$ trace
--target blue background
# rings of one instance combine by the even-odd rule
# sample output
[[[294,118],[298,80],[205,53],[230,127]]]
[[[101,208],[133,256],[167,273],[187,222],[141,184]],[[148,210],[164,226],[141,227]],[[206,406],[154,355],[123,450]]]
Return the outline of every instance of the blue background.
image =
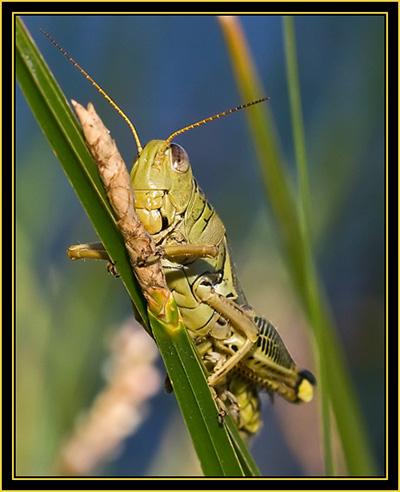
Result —
[[[311,192],[314,251],[365,417],[375,457],[382,473],[384,460],[384,229],[385,196],[384,123],[384,16],[375,15],[295,16],[297,49]],[[20,407],[33,409],[21,414],[17,447],[19,472],[25,474],[51,474],[52,463],[63,440],[71,431],[78,412],[88,407],[103,383],[100,367],[105,356],[104,337],[132,312],[122,285],[106,275],[103,263],[70,263],[64,252],[70,244],[96,240],[95,233],[17,86],[16,94],[17,180],[17,285],[18,371]],[[143,144],[154,138],[164,138],[186,125],[241,103],[217,18],[203,15],[45,16],[22,16],[26,25],[68,99],[94,103],[129,164],[137,152],[129,128],[105,100],[39,31],[42,26],[99,84],[133,121]],[[283,263],[244,114],[237,113],[189,132],[176,139],[188,151],[196,178],[226,225],[239,274],[249,301],[277,324],[296,361],[312,370],[311,342]],[[274,406],[264,399],[264,428],[251,447],[262,473],[268,476],[313,475],[323,474],[317,404],[294,407],[277,399]],[[138,432],[127,439],[118,456],[98,472],[114,475],[197,474],[174,397],[161,392],[149,402],[149,416]],[[241,16],[241,21],[272,109],[287,166],[296,181],[282,34],[282,16]],[[165,451],[171,442],[179,443],[173,453]],[[41,392],[29,390],[39,381]]]

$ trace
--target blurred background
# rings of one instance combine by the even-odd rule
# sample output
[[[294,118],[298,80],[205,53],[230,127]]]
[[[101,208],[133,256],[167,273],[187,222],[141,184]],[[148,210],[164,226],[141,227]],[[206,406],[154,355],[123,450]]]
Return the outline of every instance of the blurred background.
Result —
[[[174,397],[163,390],[164,369],[161,361],[131,323],[132,312],[128,296],[120,282],[107,274],[104,262],[70,262],[65,253],[68,245],[97,240],[93,229],[17,85],[16,92],[16,120],[17,374],[16,466],[18,475],[47,475],[79,471],[66,457],[69,449],[90,453],[91,445],[100,457],[81,472],[118,476],[170,476],[202,474]],[[295,16],[295,28],[312,203],[312,232],[319,271],[327,293],[367,425],[379,473],[384,473],[385,444],[384,411],[385,278],[384,45],[384,16],[341,15],[335,16]],[[23,16],[23,20],[66,95],[85,105],[92,101],[129,165],[136,154],[135,142],[126,124],[107,102],[38,30],[44,28],[99,84],[133,121],[143,145],[150,139],[166,138],[175,130],[241,103],[218,22],[214,16],[34,16]],[[310,336],[289,279],[269,210],[244,114],[238,113],[188,132],[176,140],[188,151],[196,178],[226,225],[239,277],[249,301],[277,326],[298,366],[314,370]],[[250,447],[262,473],[267,476],[312,476],[324,474],[317,399],[308,405],[294,406],[277,397],[274,404],[263,394],[263,428]],[[287,166],[296,181],[282,34],[282,16],[241,16],[241,21],[264,85],[275,120]],[[136,387],[123,390],[135,395],[124,407],[118,398],[121,378],[130,367],[139,368]],[[132,346],[148,346],[148,355],[118,355],[127,344],[125,336],[132,340]],[[83,437],[100,413],[106,417],[92,439]],[[77,435],[83,438],[75,449]]]

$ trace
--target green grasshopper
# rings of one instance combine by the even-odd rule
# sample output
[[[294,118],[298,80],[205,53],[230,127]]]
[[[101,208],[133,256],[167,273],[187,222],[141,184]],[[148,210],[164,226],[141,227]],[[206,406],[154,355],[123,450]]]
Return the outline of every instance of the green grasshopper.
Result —
[[[258,390],[263,389],[272,394],[276,392],[290,402],[309,402],[313,396],[314,376],[308,371],[298,369],[274,326],[249,305],[239,284],[232,262],[224,225],[198,185],[193,175],[188,154],[182,147],[172,141],[177,135],[225,115],[263,101],[268,98],[249,103],[200,121],[175,132],[165,140],[152,140],[143,149],[133,125],[122,111],[97,84],[50,36],[44,33],[96,87],[130,125],[137,144],[138,152],[131,171],[131,181],[136,197],[135,205],[137,214],[149,233],[153,236],[169,288],[172,292],[188,331],[198,352],[209,371],[208,382],[216,391],[220,399],[227,401],[226,407],[238,424],[239,430],[248,435],[254,434],[260,426]],[[68,253],[72,259],[85,258],[97,258],[110,259],[101,244],[91,245],[70,246]],[[143,258],[145,264],[153,259]]]

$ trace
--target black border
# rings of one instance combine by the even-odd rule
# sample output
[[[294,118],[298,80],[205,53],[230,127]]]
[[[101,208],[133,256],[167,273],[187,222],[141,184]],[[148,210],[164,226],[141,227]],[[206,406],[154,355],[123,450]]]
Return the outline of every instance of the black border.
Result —
[[[10,453],[13,435],[11,424],[11,382],[8,352],[11,345],[11,330],[3,323],[3,455],[2,490],[64,490],[79,489],[106,490],[147,489],[160,490],[185,489],[201,490],[212,487],[224,490],[250,489],[262,490],[271,488],[275,490],[323,489],[372,490],[398,490],[398,393],[393,389],[398,389],[398,344],[396,324],[391,321],[388,359],[393,363],[388,366],[390,389],[387,427],[389,425],[387,448],[390,452],[387,463],[388,475],[380,479],[330,478],[323,477],[291,479],[263,478],[231,479],[193,478],[131,479],[124,477],[107,480],[102,477],[95,481],[93,477],[74,479],[70,478],[60,479],[53,477],[25,477],[21,480],[15,480],[16,476],[10,473]],[[226,13],[254,14],[264,12],[270,14],[294,13],[298,15],[305,14],[344,13],[354,14],[387,13],[388,45],[388,58],[392,62],[386,67],[389,92],[391,99],[387,114],[391,122],[398,121],[398,2],[326,2],[322,3],[304,2],[272,2],[224,3],[203,2],[183,3],[106,2],[90,4],[94,8],[94,13],[111,12],[153,12],[177,15],[181,12]],[[79,14],[79,8],[87,14],[88,3],[63,2],[52,4],[41,2],[2,2],[3,74],[3,225],[6,231],[10,230],[14,217],[9,215],[9,191],[5,184],[10,182],[4,175],[12,167],[7,164],[10,158],[7,154],[11,140],[9,119],[13,111],[10,84],[14,83],[8,72],[12,67],[11,28],[14,13],[45,14],[51,6],[56,6],[59,11]],[[388,155],[394,162],[388,165],[388,183],[398,183],[397,176],[391,176],[398,168],[398,150],[397,146],[398,126],[392,124],[386,132],[391,151]],[[15,279],[15,254],[6,250],[13,245],[6,243],[3,253],[3,266],[12,267],[11,275],[3,275],[3,279]],[[389,236],[394,241],[394,233]],[[9,292],[4,287],[2,292]],[[14,263],[9,262],[12,256]]]

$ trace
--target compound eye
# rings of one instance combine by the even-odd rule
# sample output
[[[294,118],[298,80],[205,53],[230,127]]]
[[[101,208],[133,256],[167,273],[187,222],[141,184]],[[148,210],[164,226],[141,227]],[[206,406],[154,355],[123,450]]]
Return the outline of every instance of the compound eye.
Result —
[[[175,171],[179,173],[185,173],[189,170],[190,166],[189,157],[187,153],[184,148],[177,144],[173,143],[170,146],[172,167]]]

